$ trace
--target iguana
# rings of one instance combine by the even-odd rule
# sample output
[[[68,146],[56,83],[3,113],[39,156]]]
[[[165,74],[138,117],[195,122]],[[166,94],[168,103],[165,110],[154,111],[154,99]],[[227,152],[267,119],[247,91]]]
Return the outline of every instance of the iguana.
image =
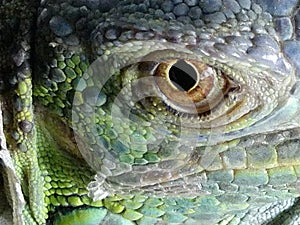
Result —
[[[0,170],[2,175],[0,188],[0,224],[29,225],[72,225],[121,224],[125,225],[180,224],[256,225],[269,224],[300,224],[299,184],[300,170],[300,101],[299,79],[300,71],[300,20],[299,1],[239,0],[111,0],[48,0],[44,1],[2,0],[0,7],[0,20],[1,133]]]

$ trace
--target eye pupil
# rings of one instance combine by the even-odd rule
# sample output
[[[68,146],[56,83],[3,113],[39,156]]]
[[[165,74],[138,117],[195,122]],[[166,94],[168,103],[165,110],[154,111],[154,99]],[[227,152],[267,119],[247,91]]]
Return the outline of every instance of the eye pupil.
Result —
[[[194,87],[197,82],[197,73],[194,68],[183,60],[179,60],[174,64],[172,66],[169,70],[168,75],[170,80],[174,86],[178,89],[182,91],[188,91],[192,88]]]

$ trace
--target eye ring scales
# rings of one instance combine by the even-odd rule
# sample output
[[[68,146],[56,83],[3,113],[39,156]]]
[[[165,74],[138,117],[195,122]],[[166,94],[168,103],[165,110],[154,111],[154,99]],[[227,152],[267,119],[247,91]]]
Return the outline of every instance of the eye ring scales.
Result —
[[[157,78],[156,83],[162,95],[162,97],[167,105],[180,112],[191,114],[200,114],[209,111],[222,101],[223,98],[230,88],[230,83],[221,71],[207,64],[198,61],[185,59],[186,60],[178,59],[173,59],[162,62],[158,65],[153,75]]]

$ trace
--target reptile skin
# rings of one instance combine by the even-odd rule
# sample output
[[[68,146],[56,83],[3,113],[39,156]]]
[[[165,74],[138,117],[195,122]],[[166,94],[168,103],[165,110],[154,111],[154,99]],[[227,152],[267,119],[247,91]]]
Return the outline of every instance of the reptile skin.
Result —
[[[111,0],[44,0],[40,2],[20,0],[0,0],[0,78],[1,102],[0,199],[0,223],[19,225],[107,225],[161,225],[166,224],[199,225],[300,225],[300,181],[300,18],[299,1],[241,0]]]

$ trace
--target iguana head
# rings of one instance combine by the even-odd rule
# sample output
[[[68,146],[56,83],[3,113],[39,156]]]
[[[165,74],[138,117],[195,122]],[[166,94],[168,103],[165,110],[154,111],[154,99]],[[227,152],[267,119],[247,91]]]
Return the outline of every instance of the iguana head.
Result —
[[[76,144],[83,157],[97,174],[96,181],[89,184],[90,195],[95,199],[101,199],[112,193],[132,193],[141,191],[158,195],[178,195],[181,189],[184,195],[193,195],[201,191],[200,185],[192,180],[204,171],[226,169],[221,154],[231,146],[238,146],[241,139],[245,142],[253,135],[262,135],[273,131],[290,129],[298,125],[287,122],[299,111],[293,107],[294,101],[298,101],[291,91],[295,83],[295,71],[287,58],[280,52],[277,38],[268,27],[273,22],[267,17],[262,17],[263,12],[257,12],[257,18],[237,22],[233,27],[233,21],[213,20],[210,15],[203,18],[205,25],[194,22],[187,25],[185,21],[171,20],[157,16],[150,17],[152,8],[146,10],[145,14],[132,12],[129,17],[119,18],[119,14],[125,10],[126,6],[122,5],[95,19],[78,33],[74,29],[71,22],[61,15],[49,16],[40,20],[40,24],[49,22],[50,26],[41,28],[41,40],[49,40],[42,53],[53,57],[46,71],[40,64],[36,70],[43,72],[43,76],[39,76],[34,93],[38,100],[64,118],[75,133]],[[258,22],[262,24],[263,33],[251,28]],[[268,53],[261,57],[256,53],[261,49],[269,49]],[[77,40],[82,44],[76,45],[68,39]],[[288,112],[290,117],[283,116],[283,112]],[[88,41],[83,38],[89,33]],[[187,78],[191,82],[187,88]],[[219,165],[212,166],[217,160]],[[190,191],[184,190],[187,185]]]

